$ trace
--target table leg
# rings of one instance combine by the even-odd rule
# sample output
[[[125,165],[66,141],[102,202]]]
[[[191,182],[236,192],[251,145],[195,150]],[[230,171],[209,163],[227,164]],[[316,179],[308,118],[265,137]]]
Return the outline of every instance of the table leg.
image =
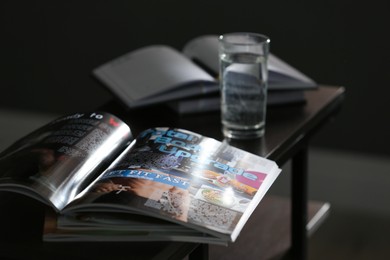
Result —
[[[308,197],[307,193],[308,177],[308,146],[306,145],[296,153],[292,159],[292,177],[291,181],[292,197],[292,215],[291,223],[292,257],[295,260],[303,260],[307,259],[307,233],[306,229],[307,221],[307,213]]]
[[[195,250],[191,252],[188,258],[190,259],[188,260],[197,260],[201,259],[204,260],[208,260],[209,258],[209,245],[207,244],[200,244]]]

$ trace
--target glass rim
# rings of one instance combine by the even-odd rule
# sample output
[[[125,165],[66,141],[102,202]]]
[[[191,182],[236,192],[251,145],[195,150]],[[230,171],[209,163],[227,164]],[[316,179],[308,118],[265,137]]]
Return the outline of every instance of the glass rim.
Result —
[[[225,43],[236,45],[255,45],[259,44],[270,43],[270,39],[271,38],[266,35],[260,33],[248,32],[230,32],[232,33],[227,33],[219,35],[218,40]],[[237,36],[246,37],[244,36],[250,37],[257,40],[258,41],[253,40],[253,41],[244,42],[240,41],[236,41],[231,37],[235,37]]]

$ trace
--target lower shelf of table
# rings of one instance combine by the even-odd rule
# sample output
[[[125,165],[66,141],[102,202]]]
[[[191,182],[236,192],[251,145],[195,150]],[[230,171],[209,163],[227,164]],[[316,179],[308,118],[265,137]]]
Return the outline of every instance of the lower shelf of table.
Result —
[[[38,204],[33,200],[1,201],[0,226],[1,233],[0,240],[0,258],[29,259],[34,256],[44,259],[102,259],[106,258],[121,259],[127,255],[131,255],[131,259],[182,259],[197,246],[191,243],[167,242],[156,243],[152,242],[106,243],[43,243],[41,239],[42,225],[41,221],[43,214]],[[209,247],[209,259],[276,259],[287,252],[291,244],[290,238],[291,206],[289,198],[266,196],[252,215],[242,231],[236,242],[227,247],[211,245]],[[312,234],[329,212],[329,204],[318,202],[309,202],[309,222],[307,226],[308,234]]]
[[[291,245],[291,206],[290,199],[274,196],[266,196],[252,215],[242,231],[236,242],[227,247],[219,246],[209,246],[209,258],[213,260],[218,259],[228,260],[229,259],[280,259],[287,253]],[[329,203],[314,201],[310,201],[308,207],[308,218],[307,231],[309,237],[318,228],[325,219],[329,212],[330,207]]]

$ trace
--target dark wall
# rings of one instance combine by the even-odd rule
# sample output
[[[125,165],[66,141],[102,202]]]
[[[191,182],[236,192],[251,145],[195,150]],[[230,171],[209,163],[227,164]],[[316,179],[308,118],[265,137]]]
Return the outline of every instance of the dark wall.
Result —
[[[110,94],[101,88],[90,76],[91,70],[104,62],[141,46],[158,43],[166,44],[179,48],[188,40],[199,35],[211,33],[216,34],[234,31],[252,31],[269,35],[271,39],[271,51],[299,69],[320,83],[346,86],[347,98],[344,107],[334,123],[326,127],[315,139],[315,145],[390,155],[390,142],[388,137],[390,126],[387,122],[390,114],[389,97],[389,54],[388,23],[389,4],[385,0],[360,3],[351,0],[307,1],[223,1],[219,0],[177,1],[129,1],[105,1],[101,0],[87,1],[15,1],[5,0],[0,2],[0,67],[0,108],[21,108],[64,113],[93,108],[110,98]]]

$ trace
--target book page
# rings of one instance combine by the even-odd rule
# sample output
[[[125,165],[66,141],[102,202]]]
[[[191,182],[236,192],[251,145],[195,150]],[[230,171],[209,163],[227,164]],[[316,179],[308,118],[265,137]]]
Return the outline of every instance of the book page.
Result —
[[[161,45],[152,45],[136,50],[126,54],[99,67],[93,71],[94,75],[111,91],[129,107],[136,107],[138,102],[144,102],[151,97],[157,98],[157,94],[165,93],[164,100],[168,100],[171,98],[166,94],[177,88],[192,84],[202,82],[215,82],[215,79],[179,52],[170,47]],[[156,103],[163,100],[154,99]],[[182,95],[187,96],[183,92]]]
[[[316,87],[316,83],[310,78],[272,53],[269,53],[268,61],[267,65],[269,74],[269,89],[294,89],[301,88],[303,89]],[[204,35],[193,39],[184,46],[182,51],[188,58],[198,61],[210,70],[217,76],[219,73],[219,57],[218,50],[219,46],[218,39],[218,35]]]
[[[184,46],[182,51],[185,55],[191,59],[199,60],[198,61],[212,71],[214,75],[219,75],[219,63],[218,44],[219,46],[218,39],[218,35],[204,35],[204,36],[200,36],[191,40]]]
[[[200,231],[234,240],[248,218],[277,176],[280,170],[274,162],[254,155],[215,140],[186,130],[171,128],[152,128],[141,133],[134,144],[125,151],[121,155],[99,178],[80,199],[73,203],[65,210],[65,214],[79,211],[94,211],[115,210],[132,212],[136,211],[143,214],[183,224]]]
[[[101,169],[107,161],[118,153],[131,138],[130,128],[118,118],[108,113],[98,112],[100,113],[77,113],[62,117],[46,125],[20,140],[0,154],[0,190],[5,190],[22,193],[33,197],[54,207],[58,211],[71,201],[80,191],[88,185],[92,178],[97,176],[96,171]]]
[[[269,57],[268,62],[269,74],[269,78],[271,85],[272,83],[276,84],[290,81],[298,83],[305,84],[310,86],[312,85],[316,85],[316,83],[310,78],[304,74],[288,64],[273,54],[270,54]]]

